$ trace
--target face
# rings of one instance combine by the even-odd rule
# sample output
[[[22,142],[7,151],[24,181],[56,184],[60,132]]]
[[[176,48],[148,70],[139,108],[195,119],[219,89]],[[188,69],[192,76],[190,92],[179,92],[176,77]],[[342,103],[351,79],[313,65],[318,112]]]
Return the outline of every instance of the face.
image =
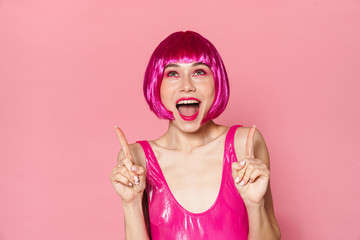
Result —
[[[191,63],[172,63],[165,66],[163,77],[160,89],[160,96],[165,108],[173,113],[174,118],[173,123],[182,130],[188,132],[193,132],[200,128],[202,120],[204,119],[211,107],[215,96],[215,91],[213,74],[209,66],[205,64],[197,62]]]

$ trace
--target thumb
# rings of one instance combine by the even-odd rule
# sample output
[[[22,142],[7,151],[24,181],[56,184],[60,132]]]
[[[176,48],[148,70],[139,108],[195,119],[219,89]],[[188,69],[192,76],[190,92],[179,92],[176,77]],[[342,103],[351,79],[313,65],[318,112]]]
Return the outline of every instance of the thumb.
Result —
[[[247,163],[243,160],[244,161],[237,162],[233,162],[231,167],[232,169],[232,173],[236,173],[242,169],[243,169],[246,164]]]
[[[233,162],[232,165],[232,175],[235,181],[235,184],[236,182],[237,184],[240,179],[239,172],[240,170],[240,174],[243,170],[241,169],[243,169],[246,163],[243,159],[242,161],[238,162]]]
[[[133,172],[134,173],[138,175],[139,175],[140,178],[145,176],[145,171],[143,167],[133,164],[131,169]]]

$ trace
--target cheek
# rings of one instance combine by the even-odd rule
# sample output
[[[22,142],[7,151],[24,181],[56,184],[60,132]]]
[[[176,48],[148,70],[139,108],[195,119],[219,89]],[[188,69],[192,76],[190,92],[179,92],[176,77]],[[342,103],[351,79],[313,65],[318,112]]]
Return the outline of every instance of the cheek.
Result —
[[[162,83],[160,87],[160,97],[161,101],[165,107],[168,107],[171,102],[171,91],[169,87],[166,83]]]
[[[210,91],[210,94],[212,97],[213,100],[215,96],[215,87],[213,83],[212,86],[212,87]]]
[[[209,84],[206,90],[206,95],[209,100],[208,101],[208,106],[211,107],[213,105],[215,97],[215,87],[213,83],[214,82],[210,83]]]
[[[204,95],[208,100],[209,98],[209,101],[213,102],[213,101],[215,97],[215,89],[214,82],[212,81],[210,81],[208,82],[202,86],[202,91]]]

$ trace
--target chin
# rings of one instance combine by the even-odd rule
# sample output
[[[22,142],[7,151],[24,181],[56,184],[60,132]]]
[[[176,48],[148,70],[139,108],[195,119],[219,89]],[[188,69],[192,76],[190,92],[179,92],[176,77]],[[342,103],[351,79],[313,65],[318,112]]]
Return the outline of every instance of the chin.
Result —
[[[192,121],[187,121],[183,120],[180,116],[177,116],[173,122],[174,125],[182,131],[188,133],[192,133],[196,132],[209,121],[202,123],[203,117],[205,116],[198,116],[197,119],[196,119]],[[201,115],[203,114],[198,114]]]

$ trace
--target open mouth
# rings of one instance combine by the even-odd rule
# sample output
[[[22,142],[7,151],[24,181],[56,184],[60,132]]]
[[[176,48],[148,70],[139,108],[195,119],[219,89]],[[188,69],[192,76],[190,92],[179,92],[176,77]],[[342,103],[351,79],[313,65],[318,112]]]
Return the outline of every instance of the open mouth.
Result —
[[[181,117],[185,120],[190,121],[194,120],[197,116],[199,111],[200,103],[201,103],[200,100],[193,98],[181,98],[183,99],[179,99],[176,104],[176,108],[177,108]]]

